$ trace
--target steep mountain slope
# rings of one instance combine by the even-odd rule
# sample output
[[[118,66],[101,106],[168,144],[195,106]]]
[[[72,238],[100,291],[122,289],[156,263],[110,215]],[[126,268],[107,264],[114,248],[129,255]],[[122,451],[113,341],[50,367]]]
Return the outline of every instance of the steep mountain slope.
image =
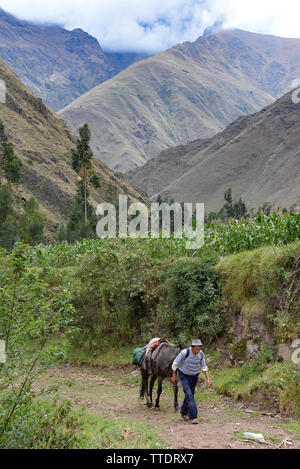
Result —
[[[16,154],[21,158],[23,165],[21,185],[19,189],[20,197],[28,199],[32,194],[39,200],[41,210],[46,218],[48,231],[55,230],[59,222],[67,216],[75,194],[76,188],[77,175],[72,168],[71,149],[75,147],[76,138],[56,114],[44,105],[42,101],[26,88],[14,73],[0,59],[0,79],[5,81],[7,89],[6,104],[0,104],[0,118],[5,126],[9,140],[13,142]],[[91,190],[91,200],[95,207],[100,201],[110,201],[112,190],[114,194],[127,192],[132,199],[140,199],[145,200],[141,194],[135,189],[121,176],[116,174],[95,158],[94,169],[101,181],[101,189]]]
[[[233,30],[202,37],[193,43],[186,42],[146,60],[133,65],[112,79],[85,94],[59,113],[75,132],[83,122],[89,121],[94,133],[93,147],[96,155],[112,168],[122,171],[127,171],[145,164],[147,160],[157,156],[161,151],[178,144],[185,144],[197,138],[207,138],[222,130],[231,122],[241,115],[255,112],[272,102],[291,88],[292,81],[300,75],[300,39],[287,39]]]
[[[128,178],[148,192],[155,199],[159,192],[164,196],[180,201],[206,203],[206,210],[218,210],[223,203],[224,192],[231,186],[236,197],[241,197],[247,202],[247,206],[258,208],[265,201],[284,207],[300,201],[300,104],[293,104],[291,93],[289,93],[256,114],[239,118],[222,132],[207,140],[197,140],[185,146],[176,147],[164,152],[157,158],[148,162],[144,167],[127,174]]]
[[[145,57],[139,54],[105,54],[96,39],[80,29],[68,31],[58,26],[51,26],[34,24],[20,20],[0,9],[0,56],[13,70],[30,89],[55,111],[63,108],[82,94],[115,75],[132,63]]]

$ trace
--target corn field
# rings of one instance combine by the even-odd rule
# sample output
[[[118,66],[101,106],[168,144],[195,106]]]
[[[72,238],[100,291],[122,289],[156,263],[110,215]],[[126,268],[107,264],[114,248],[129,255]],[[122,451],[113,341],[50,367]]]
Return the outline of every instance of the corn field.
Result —
[[[300,238],[300,214],[286,215],[279,215],[277,211],[268,216],[258,215],[254,218],[237,221],[235,219],[227,224],[215,224],[207,227],[205,237],[205,247],[214,249],[221,255],[233,254],[244,251],[251,250],[264,246],[273,245],[279,246],[288,244]]]
[[[217,223],[211,224],[205,227],[205,246],[201,249],[212,250],[223,256],[249,250],[252,250],[263,246],[274,245],[279,246],[288,244],[300,238],[300,214],[286,215],[280,215],[276,212],[268,216],[264,215],[259,215],[253,218],[241,220],[233,220],[226,224]],[[46,263],[55,267],[73,265],[79,262],[80,256],[87,255],[95,255],[100,251],[105,241],[98,239],[82,239],[81,241],[71,244],[66,242],[44,247],[38,247],[31,251],[31,255],[36,264]],[[175,258],[187,256],[197,256],[198,251],[186,250],[186,239],[175,239],[171,237],[170,239],[148,239],[122,240],[126,243],[131,243],[134,250],[134,243],[145,242],[145,249],[152,249],[154,257],[164,257],[164,252],[170,254]]]

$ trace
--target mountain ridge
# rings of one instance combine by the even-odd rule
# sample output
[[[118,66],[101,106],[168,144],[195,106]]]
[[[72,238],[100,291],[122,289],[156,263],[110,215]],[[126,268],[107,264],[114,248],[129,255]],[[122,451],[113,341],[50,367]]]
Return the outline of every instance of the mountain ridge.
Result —
[[[21,183],[17,190],[19,199],[24,201],[33,196],[37,198],[42,213],[46,220],[47,233],[53,236],[59,223],[67,218],[76,193],[76,184],[78,177],[72,167],[72,160],[71,151],[75,146],[77,138],[56,114],[29,90],[25,86],[8,66],[0,58],[0,79],[6,82],[6,104],[0,104],[0,118],[5,127],[8,138],[14,145],[16,155],[21,159],[23,165]],[[118,193],[128,193],[133,200],[138,200],[148,203],[147,199],[141,191],[137,190],[120,175],[115,173],[94,157],[93,165],[94,171],[100,177],[101,189],[91,188],[91,203],[96,207],[98,203],[111,201],[113,191],[115,199]]]
[[[288,206],[300,201],[300,105],[293,103],[291,93],[287,93],[278,100],[255,114],[238,118],[222,132],[207,140],[197,140],[185,146],[175,147],[162,153],[159,157],[148,162],[144,167],[125,175],[129,180],[140,185],[154,200],[159,196],[173,198],[177,201],[205,203],[207,210],[219,210],[223,203],[223,194],[231,186],[235,197],[242,197],[250,208],[257,208],[267,201],[280,206]]]
[[[96,38],[79,28],[69,31],[58,25],[37,23],[21,20],[0,8],[0,58],[15,72],[28,88],[38,96],[55,111],[64,107],[82,94],[117,74],[130,64],[145,56],[142,54],[121,54],[105,53]]]
[[[242,115],[253,113],[269,104],[291,89],[292,81],[300,75],[300,39],[290,39],[260,35],[239,30],[222,30],[217,33],[201,37],[193,43],[187,42],[176,46],[143,61],[134,64],[113,78],[84,94],[59,113],[75,133],[83,121],[88,121],[93,129],[93,148],[97,157],[116,170],[126,172],[144,164],[150,159],[156,157],[162,150],[181,144],[185,144],[198,138],[208,138],[221,131],[234,120]]]

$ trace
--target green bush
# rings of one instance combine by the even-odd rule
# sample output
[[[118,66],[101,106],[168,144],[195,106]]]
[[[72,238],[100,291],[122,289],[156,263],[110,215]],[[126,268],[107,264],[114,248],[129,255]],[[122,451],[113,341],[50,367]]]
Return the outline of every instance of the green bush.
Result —
[[[60,402],[57,400],[50,404],[37,403],[34,399],[34,395],[27,393],[23,400],[22,404],[18,405],[13,420],[13,425],[9,426],[1,438],[0,443],[0,449],[70,449],[77,448],[79,443],[77,433],[80,428],[81,420],[77,413],[74,412],[72,403],[66,399]],[[0,422],[2,414],[6,415],[7,410],[11,409],[14,398],[12,393],[6,394],[2,402],[2,407],[0,411]]]
[[[201,337],[207,341],[211,341],[225,331],[227,322],[221,308],[218,283],[218,278],[214,271],[214,266],[217,260],[216,256],[203,256],[199,258],[186,258],[177,260],[175,263],[167,268],[167,287],[168,293],[166,303],[168,312],[166,317],[171,334],[175,337],[181,336],[187,339],[192,336]]]

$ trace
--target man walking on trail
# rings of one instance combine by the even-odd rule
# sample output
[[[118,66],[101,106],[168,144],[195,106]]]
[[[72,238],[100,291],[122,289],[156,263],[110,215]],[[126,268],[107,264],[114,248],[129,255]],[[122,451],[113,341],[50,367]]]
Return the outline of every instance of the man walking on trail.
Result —
[[[172,368],[173,372],[172,379],[173,384],[176,384],[176,378],[177,370],[179,370],[179,375],[184,393],[185,393],[185,399],[182,406],[181,411],[182,418],[187,421],[189,421],[194,424],[198,424],[198,409],[194,398],[195,390],[198,380],[200,368],[200,365],[206,377],[207,388],[210,388],[210,380],[204,354],[202,350],[202,343],[199,339],[192,341],[192,345],[190,348],[182,350],[173,363]]]

